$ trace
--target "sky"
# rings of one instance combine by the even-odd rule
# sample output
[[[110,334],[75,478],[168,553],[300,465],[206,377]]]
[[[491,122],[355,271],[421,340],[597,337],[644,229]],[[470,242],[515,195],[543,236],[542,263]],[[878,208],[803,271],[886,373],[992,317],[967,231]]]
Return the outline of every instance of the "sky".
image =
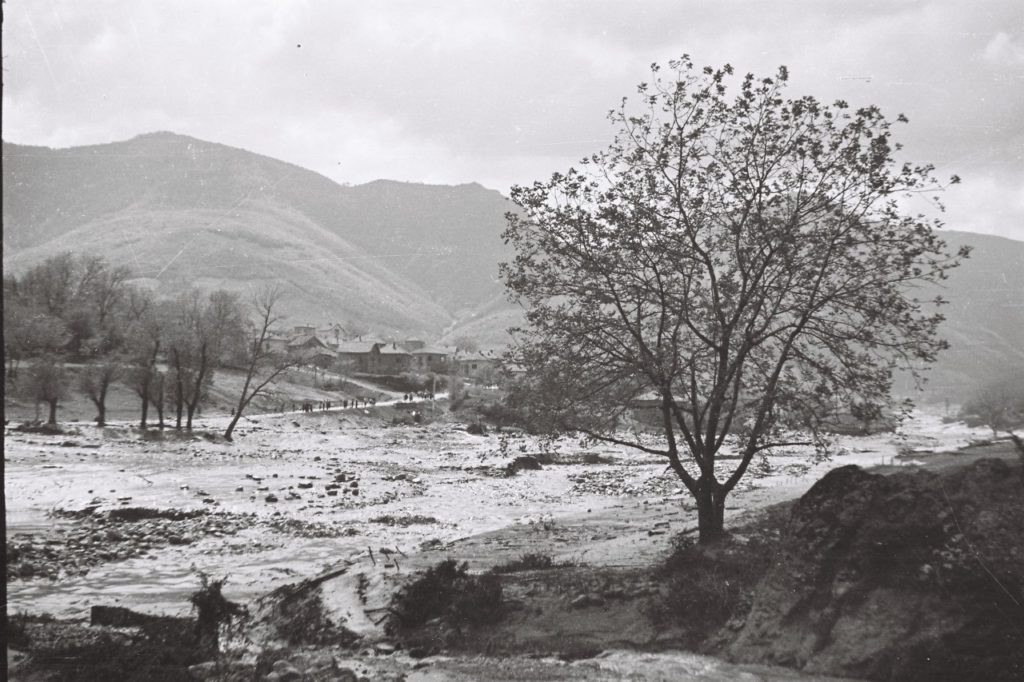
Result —
[[[783,64],[790,72],[788,95],[847,100],[852,106],[878,105],[889,118],[904,113],[911,122],[895,131],[908,160],[935,164],[940,178],[958,174],[964,181],[943,194],[947,227],[1024,239],[1024,0],[745,1],[727,0],[534,0],[400,1],[374,0],[6,0],[3,6],[3,139],[15,143],[64,147],[124,140],[143,133],[165,130],[254,151],[317,171],[340,183],[358,184],[380,178],[442,184],[477,183],[507,193],[510,186],[545,179],[610,144],[615,131],[606,114],[650,75],[648,66],[688,54],[698,66],[730,64],[739,72],[769,77]]]

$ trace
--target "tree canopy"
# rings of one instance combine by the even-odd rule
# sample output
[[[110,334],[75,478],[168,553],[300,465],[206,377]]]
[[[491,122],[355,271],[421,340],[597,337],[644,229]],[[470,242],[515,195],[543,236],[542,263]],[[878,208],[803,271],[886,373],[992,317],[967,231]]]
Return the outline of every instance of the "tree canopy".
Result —
[[[640,84],[636,103],[626,99],[609,116],[618,131],[611,146],[547,181],[512,188],[512,200],[521,210],[509,214],[505,240],[515,248],[515,258],[501,267],[511,298],[526,307],[526,326],[512,331],[519,341],[508,360],[527,368],[528,405],[535,418],[554,428],[576,430],[664,457],[697,501],[702,542],[722,535],[724,502],[759,452],[796,440],[790,429],[811,429],[838,407],[857,401],[887,404],[893,371],[900,367],[916,373],[945,346],[935,333],[942,315],[914,295],[916,285],[942,279],[967,251],[951,255],[935,232],[941,221],[907,211],[908,198],[923,195],[940,208],[932,166],[897,161],[891,122],[874,106],[853,109],[842,100],[826,106],[811,96],[786,99],[787,70],[771,78],[737,77],[731,67],[697,69],[686,56],[663,69],[653,64],[651,82]],[[622,418],[641,403],[655,405],[662,434],[657,441],[622,434]],[[739,456],[723,462],[723,447]]]

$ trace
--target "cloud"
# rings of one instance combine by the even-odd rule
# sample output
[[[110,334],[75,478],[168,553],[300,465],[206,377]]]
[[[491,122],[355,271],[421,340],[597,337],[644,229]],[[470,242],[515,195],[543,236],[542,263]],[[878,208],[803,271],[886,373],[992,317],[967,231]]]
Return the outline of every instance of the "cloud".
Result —
[[[781,64],[790,66],[792,95],[813,94],[826,102],[841,97],[855,106],[877,104],[890,116],[905,112],[912,123],[897,131],[911,160],[937,163],[940,174],[990,178],[992,187],[1013,191],[1013,169],[1021,165],[1024,118],[1020,37],[1004,28],[1024,24],[1024,5],[996,0],[967,3],[933,0],[890,2],[824,3],[802,0],[767,3],[653,0],[637,3],[618,0],[381,2],[216,0],[110,0],[85,4],[66,0],[5,5],[4,138],[12,141],[60,146],[111,141],[161,128],[250,149],[316,170],[338,181],[359,182],[375,177],[442,182],[480,182],[501,190],[560,171],[610,142],[614,132],[604,115],[648,76],[647,66],[689,53],[698,65],[731,63],[740,71],[768,75]],[[1000,222],[1024,225],[1024,209]]]
[[[983,54],[984,60],[992,64],[1016,66],[1024,65],[1024,43],[1021,39],[1012,37],[1001,30],[993,37],[985,47]]]

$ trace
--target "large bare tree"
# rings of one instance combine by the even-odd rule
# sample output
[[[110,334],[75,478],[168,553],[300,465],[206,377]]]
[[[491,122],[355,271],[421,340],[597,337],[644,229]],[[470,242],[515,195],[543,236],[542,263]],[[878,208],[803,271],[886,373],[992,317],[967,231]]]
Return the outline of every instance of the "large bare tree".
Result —
[[[815,440],[790,429],[809,428],[855,399],[888,404],[892,373],[899,366],[915,372],[945,346],[935,333],[942,316],[914,295],[918,284],[942,279],[966,252],[950,255],[935,231],[940,221],[904,212],[906,199],[924,193],[938,206],[932,166],[897,162],[890,122],[873,106],[853,110],[843,101],[826,106],[810,96],[785,99],[786,68],[771,78],[737,77],[731,67],[696,69],[686,56],[664,71],[654,64],[651,83],[640,84],[638,102],[625,101],[609,115],[618,131],[612,145],[551,180],[513,188],[512,198],[521,210],[510,215],[505,238],[515,249],[515,259],[501,267],[511,297],[525,306],[527,319],[509,360],[528,369],[524,406],[540,424],[577,431],[663,457],[697,502],[700,542],[714,541],[723,534],[725,501],[756,456],[781,445]],[[621,420],[640,402],[655,404],[661,433],[653,440],[624,432]]]

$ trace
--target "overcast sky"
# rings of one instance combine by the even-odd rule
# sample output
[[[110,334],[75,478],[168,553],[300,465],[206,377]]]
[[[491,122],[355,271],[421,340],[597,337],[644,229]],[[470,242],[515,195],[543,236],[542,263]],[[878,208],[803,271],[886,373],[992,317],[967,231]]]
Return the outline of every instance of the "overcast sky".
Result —
[[[4,5],[3,137],[6,141],[60,147],[124,140],[141,133],[168,130],[269,155],[353,184],[380,178],[450,184],[474,181],[506,193],[511,184],[543,179],[610,143],[613,131],[604,115],[649,75],[648,66],[688,53],[698,65],[731,63],[738,71],[771,76],[781,63],[791,70],[789,94],[845,99],[855,106],[877,103],[890,118],[904,112],[911,124],[897,128],[910,160],[936,163],[940,175],[960,174],[964,183],[946,193],[948,227],[1024,238],[1024,0],[746,1],[411,1],[405,2],[318,0],[8,0]]]

